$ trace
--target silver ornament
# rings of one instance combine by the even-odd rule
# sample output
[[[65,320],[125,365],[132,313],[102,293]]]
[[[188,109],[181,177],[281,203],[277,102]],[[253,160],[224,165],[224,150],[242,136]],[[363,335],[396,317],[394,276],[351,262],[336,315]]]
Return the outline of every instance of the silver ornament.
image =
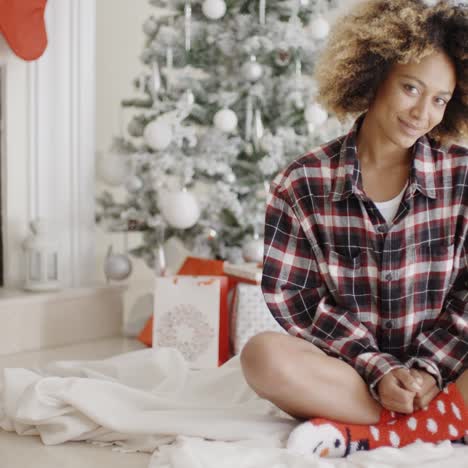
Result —
[[[130,259],[128,255],[122,254],[116,254],[112,253],[112,245],[108,251],[104,264],[104,271],[107,281],[111,280],[115,280],[120,281],[125,279],[129,277],[132,271],[132,264]]]
[[[127,179],[125,186],[128,192],[133,193],[135,193],[142,189],[143,185],[143,183],[140,177],[136,176],[132,176]]]
[[[263,238],[257,237],[259,236],[255,236],[246,242],[243,246],[242,251],[243,259],[247,262],[260,262],[263,260],[264,244]]]
[[[242,67],[242,72],[244,77],[249,81],[254,82],[261,78],[263,71],[262,66],[256,61],[256,57],[252,54],[249,61],[245,63]]]
[[[145,34],[151,36],[156,33],[158,25],[154,17],[149,17],[144,23],[142,28]]]

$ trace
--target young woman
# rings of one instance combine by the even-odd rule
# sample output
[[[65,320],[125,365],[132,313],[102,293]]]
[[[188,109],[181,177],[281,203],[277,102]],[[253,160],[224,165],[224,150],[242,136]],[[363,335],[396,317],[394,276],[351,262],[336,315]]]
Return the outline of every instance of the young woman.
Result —
[[[262,287],[270,311],[289,334],[263,333],[252,338],[242,351],[241,361],[245,377],[254,390],[294,417],[309,419],[292,432],[288,445],[294,451],[341,457],[354,451],[383,445],[402,446],[419,439],[430,442],[462,439],[468,429],[468,269],[468,150],[458,144],[468,137],[468,6],[464,1],[367,0],[339,22],[315,71],[322,103],[338,116],[360,115],[349,134],[321,146],[293,162],[273,180],[266,213],[264,265]]]

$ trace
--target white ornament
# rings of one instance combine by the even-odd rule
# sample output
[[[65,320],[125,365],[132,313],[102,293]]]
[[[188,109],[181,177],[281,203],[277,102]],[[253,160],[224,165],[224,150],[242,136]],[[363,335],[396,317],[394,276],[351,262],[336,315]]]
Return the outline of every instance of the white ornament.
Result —
[[[215,113],[214,120],[214,125],[220,130],[227,133],[233,132],[237,128],[238,120],[236,114],[230,109],[222,109]]]
[[[226,12],[226,3],[222,0],[205,0],[202,5],[202,10],[205,16],[210,19],[217,20],[223,17]]]
[[[313,20],[309,23],[309,27],[311,34],[314,39],[320,40],[325,38],[328,36],[330,29],[330,24],[321,16],[319,16]]]
[[[126,189],[131,193],[135,193],[142,189],[143,185],[143,183],[140,177],[136,176],[132,176],[127,179],[127,180],[125,184]]]
[[[167,148],[171,143],[173,138],[173,134],[171,126],[167,123],[161,121],[153,120],[145,127],[144,134],[144,139],[148,146],[155,150],[163,150]]]
[[[242,250],[243,259],[247,262],[263,262],[264,244],[264,239],[256,236],[244,243]]]
[[[179,229],[188,229],[196,224],[200,216],[200,208],[196,198],[192,193],[186,190],[184,190],[177,192],[171,192],[161,195],[160,210],[162,215],[170,226]]]
[[[328,115],[326,111],[318,104],[313,103],[307,106],[306,110],[304,115],[307,122],[316,126],[319,126],[326,122]]]
[[[104,272],[107,279],[109,282],[109,279],[116,280],[123,280],[129,277],[132,271],[132,264],[128,256],[123,254],[112,254],[112,247],[110,247],[107,254],[104,265]]]
[[[248,80],[253,82],[258,80],[262,76],[263,72],[262,66],[257,62],[255,56],[251,56],[250,60],[242,66],[242,72],[244,77]]]
[[[100,157],[98,161],[98,175],[101,180],[107,184],[113,186],[121,185],[125,180],[128,174],[127,159],[127,155],[111,152],[113,153],[106,154]]]

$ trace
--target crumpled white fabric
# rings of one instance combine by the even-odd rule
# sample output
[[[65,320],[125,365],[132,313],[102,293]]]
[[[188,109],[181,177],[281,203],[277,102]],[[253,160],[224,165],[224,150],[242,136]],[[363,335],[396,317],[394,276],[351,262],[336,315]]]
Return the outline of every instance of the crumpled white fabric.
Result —
[[[113,442],[126,450],[141,450],[151,452],[158,446],[173,441],[177,435],[193,436],[215,440],[230,441],[254,439],[268,439],[272,445],[283,443],[296,422],[266,401],[260,399],[248,386],[243,378],[237,356],[220,368],[196,371],[190,370],[182,355],[175,349],[162,348],[157,350],[148,349],[135,351],[99,361],[58,361],[37,369],[5,368],[0,378],[0,428],[23,435],[39,435],[46,445],[81,440],[100,442]]]
[[[231,443],[215,441],[208,441],[197,438],[178,437],[174,445],[162,446],[159,450],[154,452],[150,462],[149,468],[405,468],[468,468],[468,447],[459,445],[452,445],[448,440],[438,445],[428,443],[416,442],[400,449],[384,447],[367,452],[363,451],[351,455],[344,459],[326,459],[315,456],[302,456],[289,453],[285,448],[262,447],[255,441]]]
[[[57,361],[38,369],[6,368],[0,375],[0,428],[23,435],[38,435],[45,444],[57,444],[69,441],[85,440],[94,444],[118,446],[118,450],[154,452],[148,468],[343,468],[354,467],[381,468],[406,466],[432,468],[447,466],[454,468],[468,467],[468,446],[456,447],[447,442],[437,446],[419,443],[400,449],[384,448],[352,455],[345,460],[335,460],[298,456],[290,453],[284,448],[287,437],[297,422],[265,400],[260,399],[248,386],[243,377],[237,356],[220,368],[195,371],[189,369],[181,354],[177,350],[163,348],[156,350],[148,349],[136,351],[97,361]]]

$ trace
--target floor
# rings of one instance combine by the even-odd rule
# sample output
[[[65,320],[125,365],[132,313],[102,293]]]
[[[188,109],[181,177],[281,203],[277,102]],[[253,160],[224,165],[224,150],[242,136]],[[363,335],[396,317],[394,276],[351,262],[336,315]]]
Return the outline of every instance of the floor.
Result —
[[[44,446],[37,436],[19,436],[14,433],[0,431],[0,468],[143,468],[147,468],[150,458],[150,454],[138,453],[125,454],[118,452],[113,452],[109,447],[97,447],[83,442],[73,442],[55,446]],[[0,369],[7,367],[24,367],[40,365],[53,360],[102,359],[118,354],[146,347],[136,340],[120,337],[116,337],[57,348],[33,352],[26,352],[10,355],[0,356]]]

